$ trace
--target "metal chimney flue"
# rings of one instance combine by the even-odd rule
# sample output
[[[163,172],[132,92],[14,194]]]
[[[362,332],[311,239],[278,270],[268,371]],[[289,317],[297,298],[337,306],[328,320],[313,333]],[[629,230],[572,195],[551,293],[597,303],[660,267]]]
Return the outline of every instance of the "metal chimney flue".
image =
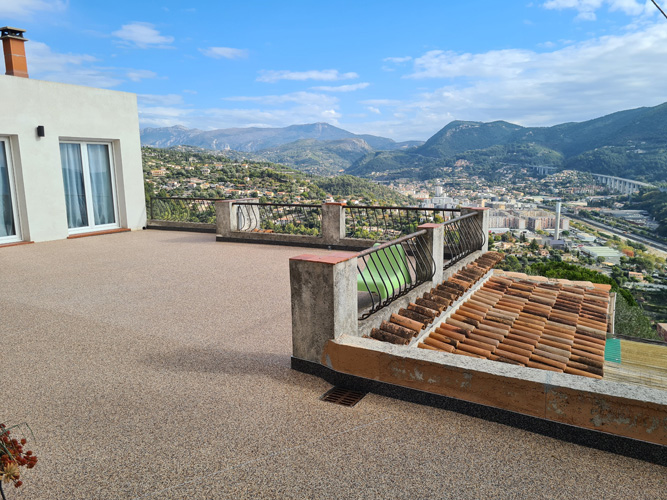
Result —
[[[26,30],[17,29],[8,26],[0,28],[0,39],[2,39],[6,71],[6,75],[28,78],[28,71],[24,45],[27,40],[23,35]]]
[[[557,202],[556,209],[555,229],[554,234],[554,240],[559,240],[560,232],[561,207],[561,202]]]

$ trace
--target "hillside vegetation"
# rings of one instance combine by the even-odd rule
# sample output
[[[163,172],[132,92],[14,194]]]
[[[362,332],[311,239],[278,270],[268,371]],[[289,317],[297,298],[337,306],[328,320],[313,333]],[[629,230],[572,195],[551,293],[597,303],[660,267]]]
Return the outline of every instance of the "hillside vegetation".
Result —
[[[660,182],[667,179],[667,103],[654,107],[623,111],[585,122],[560,124],[552,127],[524,127],[502,121],[488,123],[457,121],[451,122],[421,146],[406,151],[371,153],[360,159],[346,171],[350,174],[391,178],[398,172],[410,173],[419,178],[438,177],[441,169],[462,160],[468,162],[467,169],[472,173],[492,176],[498,166],[507,165],[525,166],[544,165],[634,179],[649,182]]]
[[[661,236],[667,236],[667,191],[662,191],[658,189],[652,190],[643,190],[633,198],[632,208],[647,210],[656,220],[660,225],[657,230],[657,233]]]

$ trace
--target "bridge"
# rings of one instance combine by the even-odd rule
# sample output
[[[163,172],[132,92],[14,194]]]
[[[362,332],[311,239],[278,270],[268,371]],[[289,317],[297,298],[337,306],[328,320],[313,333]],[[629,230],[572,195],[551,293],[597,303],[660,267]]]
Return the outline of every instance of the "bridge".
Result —
[[[655,187],[650,184],[634,180],[599,174],[590,173],[598,184],[606,185],[610,189],[621,192],[623,194],[631,194],[638,191],[642,187]],[[533,165],[529,166],[539,175],[549,175],[557,172],[559,168],[543,165]]]
[[[549,175],[554,173],[557,171],[557,167],[553,167],[541,165],[531,165],[530,167],[536,171],[539,175]]]
[[[592,175],[597,182],[605,185],[611,189],[618,191],[624,194],[630,194],[638,191],[642,187],[654,187],[650,184],[633,180],[599,174],[592,173]]]

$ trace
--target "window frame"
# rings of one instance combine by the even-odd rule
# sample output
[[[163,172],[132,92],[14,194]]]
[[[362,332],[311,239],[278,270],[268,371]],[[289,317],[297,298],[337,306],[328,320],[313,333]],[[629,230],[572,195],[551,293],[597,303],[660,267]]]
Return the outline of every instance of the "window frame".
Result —
[[[8,236],[0,236],[0,245],[14,243],[22,241],[22,232],[20,210],[19,212],[18,196],[16,184],[16,175],[13,163],[12,149],[10,137],[6,136],[0,136],[0,142],[4,143],[5,160],[8,168],[9,190],[10,190],[11,206],[15,234]]]
[[[68,235],[74,235],[84,233],[102,231],[120,228],[116,173],[113,142],[108,141],[77,139],[71,139],[59,138],[59,144],[78,144],[80,147],[84,191],[86,196],[86,207],[89,225],[75,228],[68,228]],[[94,210],[88,153],[88,145],[106,145],[109,156],[110,176],[114,215],[115,223],[95,225],[94,221]]]

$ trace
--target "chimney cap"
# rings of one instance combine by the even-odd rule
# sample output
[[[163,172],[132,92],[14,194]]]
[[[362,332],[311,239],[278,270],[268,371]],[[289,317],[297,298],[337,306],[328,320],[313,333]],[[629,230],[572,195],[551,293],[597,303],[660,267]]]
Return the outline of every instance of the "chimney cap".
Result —
[[[0,28],[0,39],[10,38],[14,38],[26,41],[28,40],[22,35],[26,30],[6,26]]]

